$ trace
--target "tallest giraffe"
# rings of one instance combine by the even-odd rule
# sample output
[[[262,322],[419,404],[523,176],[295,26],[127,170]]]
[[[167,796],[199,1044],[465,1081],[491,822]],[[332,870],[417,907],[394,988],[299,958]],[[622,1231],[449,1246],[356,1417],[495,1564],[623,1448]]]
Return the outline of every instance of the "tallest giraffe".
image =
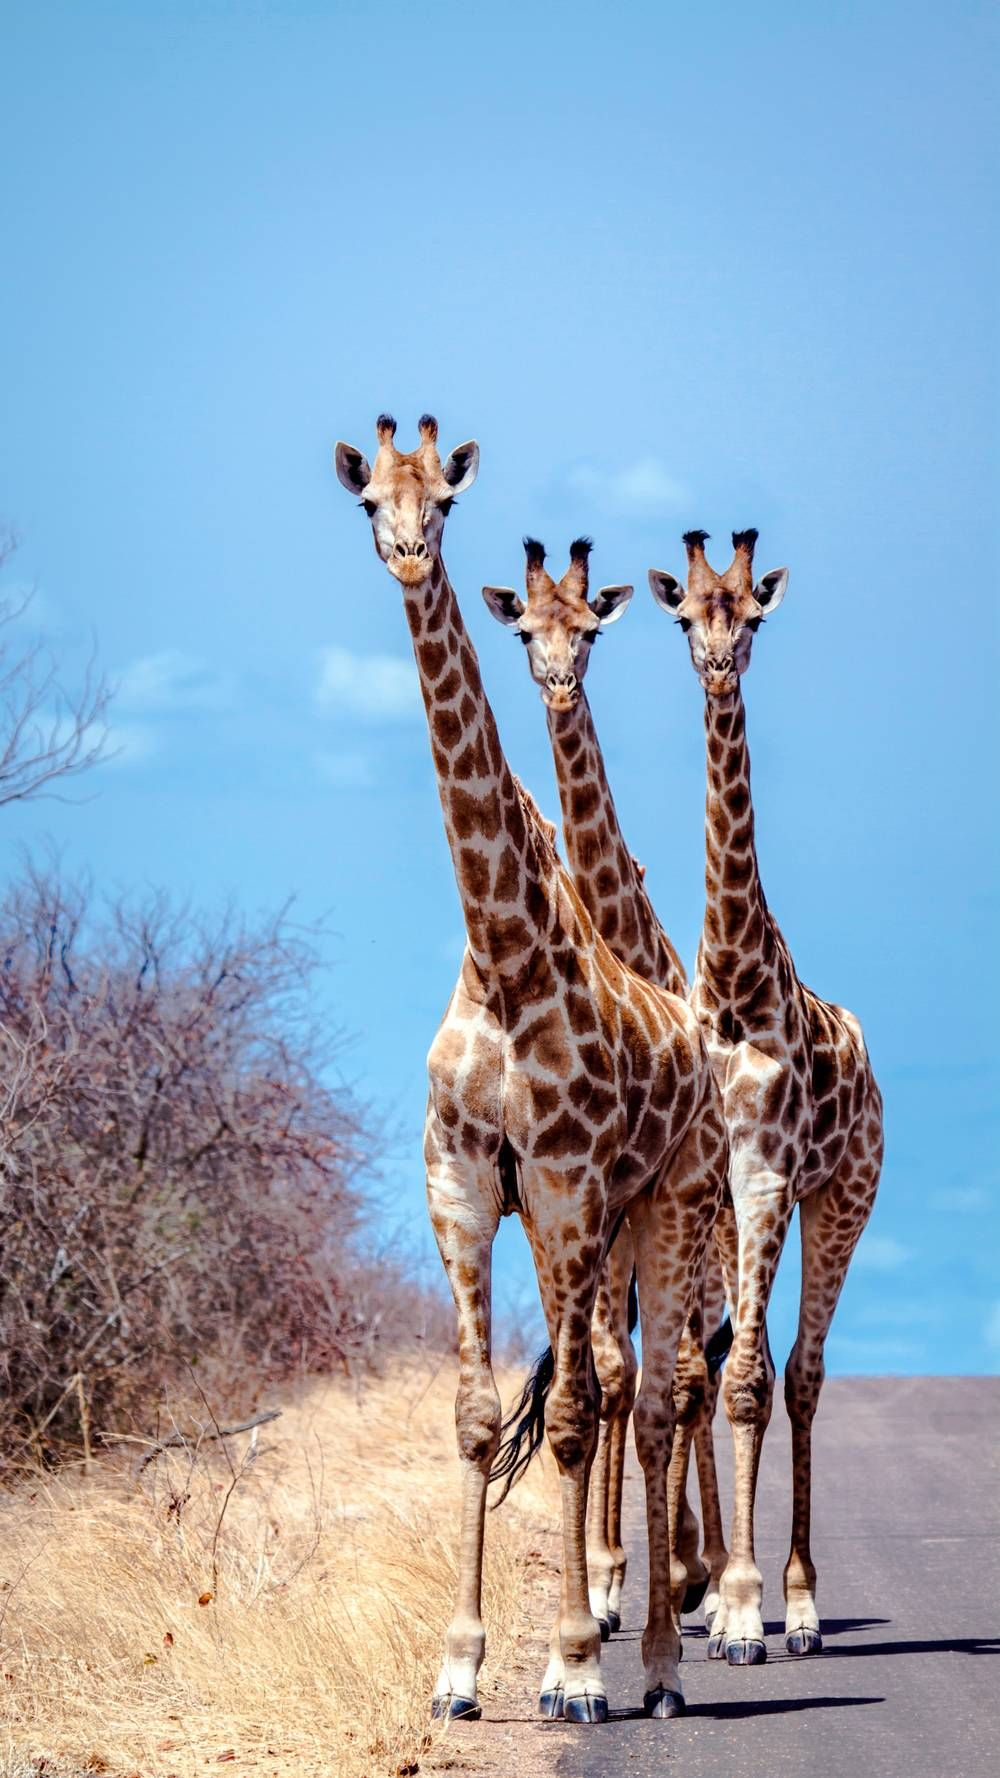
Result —
[[[765,1330],[766,1309],[793,1209],[799,1205],[803,1280],[797,1336],[785,1370],[785,1397],[792,1430],[793,1510],[790,1551],[784,1574],[787,1650],[796,1656],[822,1648],[810,1546],[811,1430],[824,1374],[823,1347],[850,1260],[873,1206],[884,1152],[881,1101],[857,1018],[841,1007],[825,1002],[803,985],[764,894],[758,863],[741,677],[748,668],[755,634],[782,602],[788,577],[785,568],[752,577],[756,530],[733,533],[733,561],[721,575],[707,563],[704,531],[686,533],[687,587],[667,572],[649,571],[652,595],[687,634],[693,667],[704,691],[707,760],[705,917],[691,996],[723,1093],[739,1251],[728,1253],[727,1282],[738,1302],[735,1335],[724,1378],[723,1398],[734,1441],[734,1506],[730,1559],[722,1578],[720,1607],[711,1624],[709,1655],[738,1666],[766,1660],[761,1613],[762,1580],[754,1555],[753,1514],[760,1449],[771,1409],[774,1375]]]
[[[486,1492],[500,1434],[500,1405],[491,1360],[491,1255],[501,1215],[518,1213],[532,1249],[553,1359],[544,1423],[559,1474],[563,1511],[563,1566],[559,1611],[540,1703],[547,1714],[583,1722],[606,1721],[609,1706],[600,1667],[600,1632],[589,1605],[585,1540],[586,1489],[598,1430],[589,1326],[599,1277],[616,1225],[627,1216],[637,1252],[644,1372],[635,1410],[636,1447],[645,1477],[650,1560],[649,1609],[642,1645],[647,1715],[666,1719],[683,1711],[679,1635],[671,1610],[667,1465],[675,1421],[671,1388],[676,1353],[725,1188],[726,1145],[717,1083],[694,1016],[686,1003],[634,975],[609,951],[556,855],[552,830],[509,770],[473,647],[441,557],[443,528],[453,500],[475,479],[479,451],[471,440],[440,461],[436,420],[425,414],[416,451],[397,450],[394,420],[382,415],[375,464],[346,442],[336,446],[336,472],[370,519],[376,552],[401,590],[428,724],[431,752],[467,935],[461,971],[428,1058],[429,1097],[424,1146],[430,1217],[457,1308],[459,1356],[456,1424],[462,1472],[462,1523],[457,1598],[432,1707],[437,1715],[478,1715],[477,1681],[485,1646],[480,1597]]]

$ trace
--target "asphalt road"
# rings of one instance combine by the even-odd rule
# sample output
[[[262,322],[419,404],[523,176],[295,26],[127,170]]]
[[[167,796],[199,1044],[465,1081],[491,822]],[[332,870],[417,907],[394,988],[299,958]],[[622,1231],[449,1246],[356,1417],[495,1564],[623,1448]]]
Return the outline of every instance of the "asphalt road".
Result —
[[[686,1633],[683,1677],[689,1713],[682,1719],[656,1724],[641,1717],[642,1676],[639,1647],[646,1575],[641,1480],[633,1459],[628,1495],[629,1566],[622,1631],[604,1651],[612,1721],[592,1730],[545,1724],[542,1765],[562,1778],[636,1778],[673,1769],[689,1778],[849,1778],[861,1772],[881,1778],[990,1778],[1000,1764],[1000,1382],[980,1379],[835,1379],[825,1386],[814,1436],[814,1552],[825,1647],[819,1656],[797,1660],[784,1653],[781,1581],[790,1524],[789,1430],[779,1390],[763,1454],[756,1554],[764,1576],[768,1661],[764,1667],[735,1669],[706,1660],[704,1632]],[[727,1426],[720,1417],[718,1439],[727,1515],[730,1466]]]

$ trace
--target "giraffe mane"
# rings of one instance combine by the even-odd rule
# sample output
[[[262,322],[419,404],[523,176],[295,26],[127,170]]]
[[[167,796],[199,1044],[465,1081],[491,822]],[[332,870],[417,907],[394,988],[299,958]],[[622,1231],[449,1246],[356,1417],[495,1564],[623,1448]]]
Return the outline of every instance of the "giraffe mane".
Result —
[[[540,861],[558,868],[559,862],[556,844],[557,827],[543,815],[531,793],[517,776],[513,775],[514,783],[519,795],[529,825],[535,833],[539,846]]]

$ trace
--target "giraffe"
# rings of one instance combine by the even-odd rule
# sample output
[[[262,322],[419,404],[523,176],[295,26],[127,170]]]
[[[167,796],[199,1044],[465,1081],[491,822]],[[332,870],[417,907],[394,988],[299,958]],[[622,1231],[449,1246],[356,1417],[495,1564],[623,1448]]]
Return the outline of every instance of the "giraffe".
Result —
[[[589,598],[590,539],[582,537],[571,543],[569,567],[557,583],[545,568],[545,550],[537,540],[525,538],[526,602],[510,587],[485,586],[482,595],[493,616],[519,638],[545,706],[561,804],[566,853],[574,881],[601,936],[634,972],[685,998],[689,989],[683,965],[655,912],[646,889],[644,869],[630,853],[622,833],[583,682],[595,641],[627,608],[634,590],[628,585],[607,586]],[[602,1394],[602,1423],[588,1506],[588,1556],[591,1604],[596,1617],[617,1631],[626,1561],[620,1528],[626,1433],[635,1389],[636,1357],[628,1327],[627,1296],[633,1257],[627,1228],[622,1230],[611,1253],[595,1307],[593,1341]],[[699,1475],[707,1566],[698,1556],[698,1525],[684,1499],[676,1539],[689,1578],[681,1609],[691,1613],[704,1599],[709,1620],[718,1606],[718,1584],[728,1558],[723,1535],[712,1428],[719,1378],[706,1373],[703,1332],[715,1332],[726,1309],[721,1269],[713,1248],[709,1255],[703,1299],[681,1353],[687,1397],[699,1403],[692,1429],[679,1424],[677,1461],[686,1477],[689,1436],[693,1434]]]
[[[706,532],[687,532],[688,586],[661,570],[648,573],[653,596],[687,634],[694,669],[704,691],[707,752],[706,910],[691,996],[722,1088],[731,1155],[730,1178],[738,1238],[727,1253],[727,1284],[738,1300],[734,1339],[722,1388],[734,1443],[734,1505],[729,1562],[722,1578],[720,1607],[711,1626],[709,1656],[738,1666],[766,1660],[761,1611],[762,1580],[754,1557],[753,1514],[759,1455],[771,1409],[774,1373],[764,1325],[767,1303],[794,1206],[799,1206],[803,1280],[797,1334],[786,1368],[783,1387],[792,1430],[793,1504],[790,1550],[784,1573],[786,1649],[793,1655],[811,1655],[822,1647],[810,1545],[811,1429],[822,1383],[825,1340],[850,1260],[874,1204],[883,1153],[881,1101],[858,1020],[842,1007],[823,1001],[798,979],[789,949],[767,904],[759,876],[741,682],[759,626],[782,602],[789,574],[781,567],[753,580],[754,529],[733,534],[734,559],[722,575],[712,570],[705,555]]]
[[[477,1677],[484,1654],[481,1590],[486,1493],[500,1434],[501,1409],[491,1362],[491,1249],[501,1215],[517,1210],[531,1245],[553,1356],[553,1378],[544,1416],[557,1468],[563,1512],[563,1562],[559,1613],[540,1703],[543,1712],[579,1722],[606,1721],[608,1704],[600,1667],[600,1634],[587,1600],[585,1498],[598,1427],[590,1323],[597,1283],[616,1218],[626,1214],[637,1249],[646,1365],[635,1409],[637,1446],[645,1478],[650,1557],[649,1611],[642,1643],[646,1714],[668,1718],[683,1710],[679,1637],[673,1615],[666,1467],[673,1431],[672,1374],[677,1347],[725,1183],[727,1151],[717,1084],[692,1010],[627,971],[601,940],[554,848],[554,832],[510,771],[441,552],[445,514],[478,472],[478,447],[469,441],[440,462],[436,420],[425,414],[416,451],[399,452],[392,417],[382,415],[374,466],[353,445],[336,445],[336,473],[371,519],[376,552],[401,588],[426,712],[441,805],[467,931],[460,973],[428,1057],[429,1093],[424,1145],[430,1218],[457,1308],[459,1354],[456,1424],[462,1483],[458,1594],[431,1709],[437,1716],[478,1716]]]

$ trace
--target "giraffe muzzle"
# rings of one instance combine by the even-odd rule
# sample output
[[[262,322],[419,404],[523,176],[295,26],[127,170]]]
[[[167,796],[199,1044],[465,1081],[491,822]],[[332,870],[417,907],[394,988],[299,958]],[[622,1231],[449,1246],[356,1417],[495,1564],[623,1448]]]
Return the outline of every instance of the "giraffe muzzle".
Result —
[[[704,660],[700,676],[703,687],[708,695],[717,697],[729,695],[737,689],[738,677],[734,658],[730,656],[716,657],[707,654]]]
[[[575,673],[571,671],[564,672],[552,671],[547,674],[542,692],[543,700],[547,707],[557,712],[567,711],[573,708],[579,696],[579,682]]]
[[[422,538],[411,542],[400,541],[396,542],[388,559],[387,565],[392,573],[406,586],[418,586],[426,580],[431,570],[432,560],[428,547]]]

